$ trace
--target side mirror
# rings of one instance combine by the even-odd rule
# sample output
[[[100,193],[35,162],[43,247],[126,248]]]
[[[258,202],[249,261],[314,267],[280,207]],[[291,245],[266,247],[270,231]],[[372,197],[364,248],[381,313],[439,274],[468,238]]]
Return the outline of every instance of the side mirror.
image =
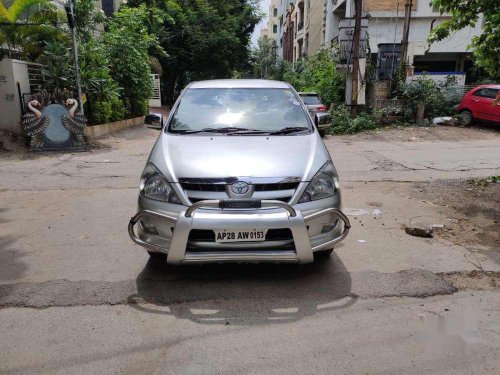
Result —
[[[144,123],[146,127],[153,129],[160,130],[163,128],[163,115],[159,113],[151,113],[147,115],[146,115],[144,119]]]
[[[315,116],[314,121],[316,126],[327,125],[329,125],[331,121],[331,115],[327,112],[323,112],[325,113],[316,113]]]

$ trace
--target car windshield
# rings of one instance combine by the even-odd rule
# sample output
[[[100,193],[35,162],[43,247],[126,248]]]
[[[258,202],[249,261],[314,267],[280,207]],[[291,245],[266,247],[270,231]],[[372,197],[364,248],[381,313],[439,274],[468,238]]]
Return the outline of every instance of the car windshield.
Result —
[[[321,104],[321,103],[318,96],[316,95],[302,95],[302,94],[300,95],[305,105],[317,105]]]
[[[295,93],[289,89],[265,88],[188,88],[182,95],[179,103],[169,123],[168,131],[172,133],[218,133],[230,135],[265,134],[285,135],[311,133],[312,129],[308,116]]]

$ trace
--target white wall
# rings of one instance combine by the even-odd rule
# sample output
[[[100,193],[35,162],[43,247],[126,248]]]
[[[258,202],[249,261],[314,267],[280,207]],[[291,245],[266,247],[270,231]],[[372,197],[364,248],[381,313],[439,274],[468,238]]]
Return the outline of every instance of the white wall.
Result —
[[[400,43],[403,31],[403,18],[380,18],[373,16],[369,20],[370,46],[372,53],[378,53],[378,44],[389,43]],[[459,53],[470,52],[469,45],[472,37],[481,34],[481,23],[478,23],[474,28],[468,27],[461,30],[453,34],[444,40],[431,44],[429,52],[448,52]],[[429,47],[427,40],[431,29],[431,25],[433,18],[412,18],[410,25],[409,44],[409,55],[423,55]],[[434,27],[444,20],[440,19],[434,22]],[[396,28],[396,38],[393,37]]]
[[[439,83],[442,82],[446,82],[447,78],[451,76],[452,77],[454,77],[455,81],[454,85],[461,86],[465,85],[466,74],[462,73],[449,74],[428,73],[422,74],[424,73],[416,73],[412,76],[407,78],[407,81],[412,81],[417,80],[424,77],[432,80]]]
[[[3,59],[0,63],[0,129],[7,130],[17,134],[21,134],[21,129],[20,125],[21,115],[20,98],[18,92],[17,83],[19,83],[21,89],[21,93],[30,93],[28,71],[26,63],[22,61],[9,59]]]

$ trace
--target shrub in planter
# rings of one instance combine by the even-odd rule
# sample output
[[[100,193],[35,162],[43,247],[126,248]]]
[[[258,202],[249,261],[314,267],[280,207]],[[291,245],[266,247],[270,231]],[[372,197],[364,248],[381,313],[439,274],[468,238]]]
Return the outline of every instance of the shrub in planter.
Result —
[[[111,115],[110,120],[113,121],[117,121],[121,120],[125,118],[125,114],[126,112],[123,101],[120,98],[116,97],[118,98],[113,98],[110,102],[112,112]]]
[[[107,101],[96,101],[92,103],[92,110],[90,113],[90,124],[96,125],[97,124],[101,124],[109,122],[113,113],[111,102]]]
[[[398,106],[388,106],[378,111],[377,110],[377,115],[380,120],[381,124],[391,124],[399,122],[403,120],[404,116],[404,110]]]
[[[351,118],[350,114],[346,106],[340,105],[331,111],[332,123],[328,133],[337,135],[344,134],[349,134],[356,133],[362,131],[369,130],[377,128],[377,122],[374,116],[367,112],[363,112],[359,114],[354,118]]]

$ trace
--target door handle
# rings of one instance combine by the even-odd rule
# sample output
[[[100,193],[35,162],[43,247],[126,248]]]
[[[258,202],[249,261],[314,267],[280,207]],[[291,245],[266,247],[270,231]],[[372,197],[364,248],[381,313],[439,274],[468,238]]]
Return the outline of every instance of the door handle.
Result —
[[[473,102],[478,102],[481,100],[477,99],[473,99]]]

